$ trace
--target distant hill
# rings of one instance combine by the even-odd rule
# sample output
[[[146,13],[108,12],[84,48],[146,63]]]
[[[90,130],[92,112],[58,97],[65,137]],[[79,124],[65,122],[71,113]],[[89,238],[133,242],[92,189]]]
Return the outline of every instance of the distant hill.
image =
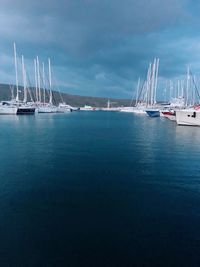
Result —
[[[108,98],[96,97],[85,96],[73,95],[66,93],[60,93],[57,91],[53,91],[53,101],[55,105],[58,105],[62,100],[67,104],[74,106],[81,107],[85,105],[90,105],[94,107],[107,107]],[[14,94],[15,97],[16,95],[16,87],[13,85],[4,84],[0,84],[0,101],[5,100],[10,100],[11,98],[11,88],[13,88]],[[121,99],[109,98],[112,107],[121,106],[129,106],[130,104],[130,99]],[[31,88],[29,89],[33,99],[35,100],[35,88]],[[20,85],[19,88],[19,92],[20,90],[19,96],[22,101],[23,97],[23,89]],[[47,89],[46,91],[46,101],[48,102],[49,97],[49,93]],[[43,90],[41,90],[41,97],[43,100]],[[28,94],[29,101],[31,100],[30,98],[30,94]]]

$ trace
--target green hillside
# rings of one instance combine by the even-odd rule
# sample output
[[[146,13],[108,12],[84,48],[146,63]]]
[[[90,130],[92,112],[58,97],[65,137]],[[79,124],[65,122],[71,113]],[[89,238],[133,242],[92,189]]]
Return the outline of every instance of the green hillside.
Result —
[[[53,91],[53,100],[54,104],[58,105],[63,100],[67,104],[74,106],[80,107],[86,105],[90,105],[96,107],[105,107],[107,106],[108,98],[95,97],[85,96],[73,95],[65,93],[60,93],[56,91]],[[11,98],[11,87],[15,88],[14,89],[14,97],[16,94],[16,87],[14,86],[10,86],[6,84],[0,84],[0,101],[5,100],[10,100]],[[113,99],[109,98],[112,107],[119,106],[129,106],[130,104],[130,99]],[[22,101],[23,97],[23,88],[19,87],[19,97]],[[34,88],[30,88],[30,91],[33,98],[35,101],[35,92]],[[46,102],[48,101],[49,95],[48,91],[46,89]],[[43,90],[41,90],[41,97],[43,100]],[[29,101],[31,100],[30,98],[30,94],[28,94]]]

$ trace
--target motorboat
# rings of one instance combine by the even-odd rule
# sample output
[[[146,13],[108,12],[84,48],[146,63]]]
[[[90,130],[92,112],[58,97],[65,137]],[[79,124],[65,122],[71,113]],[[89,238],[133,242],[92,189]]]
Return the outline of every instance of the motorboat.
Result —
[[[64,103],[60,103],[57,109],[57,112],[62,113],[72,112],[73,110],[73,108],[71,106]]]
[[[177,110],[176,113],[176,121],[178,125],[198,126],[200,126],[200,107],[198,106],[199,107],[194,107],[190,109],[185,109]]]

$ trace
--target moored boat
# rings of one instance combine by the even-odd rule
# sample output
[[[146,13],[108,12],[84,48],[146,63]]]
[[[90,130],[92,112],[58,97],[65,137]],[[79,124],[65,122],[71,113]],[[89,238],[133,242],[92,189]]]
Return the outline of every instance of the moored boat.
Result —
[[[145,110],[148,116],[153,117],[160,117],[160,110],[158,109],[147,109]]]
[[[134,109],[134,108],[130,106],[131,107],[126,107],[120,108],[121,113],[122,112],[125,112],[132,113]]]
[[[162,116],[169,119],[173,121],[176,121],[176,112],[173,110],[164,110],[166,111],[161,111]]]
[[[35,113],[35,107],[33,107],[26,105],[21,105],[23,106],[18,106],[17,109],[17,115],[34,115]]]
[[[74,109],[70,106],[64,103],[60,103],[57,109],[57,112],[62,113],[66,113],[74,111],[72,110]]]
[[[140,114],[146,114],[145,109],[144,107],[135,106],[133,107],[126,107],[120,108],[120,111],[123,112],[131,113]]]
[[[13,105],[7,101],[2,101],[0,104],[0,115],[16,115],[17,113],[17,107]]]
[[[146,113],[144,109],[136,108],[133,110],[133,113],[137,114],[141,114],[142,115],[146,114]]]
[[[56,113],[57,111],[57,107],[53,105],[49,104],[44,104],[46,105],[42,105],[38,106],[38,113]]]
[[[98,110],[96,108],[89,105],[85,105],[85,106],[80,108],[81,111],[93,111]]]
[[[176,121],[178,125],[182,125],[195,126],[200,126],[200,109],[199,109],[191,108],[193,109],[177,110],[176,113]]]

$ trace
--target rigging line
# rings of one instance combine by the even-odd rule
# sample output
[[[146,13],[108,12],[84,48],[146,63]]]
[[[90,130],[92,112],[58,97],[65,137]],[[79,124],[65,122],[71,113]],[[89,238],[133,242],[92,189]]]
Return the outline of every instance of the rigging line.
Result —
[[[199,99],[200,101],[200,96],[199,91],[197,87],[196,83],[194,79],[194,75],[192,74],[191,69],[190,71],[192,78],[193,83],[195,87],[196,92]]]
[[[34,95],[34,89],[36,88],[32,87],[29,74],[28,74],[26,70],[26,78],[27,76],[28,84],[31,86],[29,87],[28,85],[27,87],[30,98],[32,102],[36,102],[33,100],[32,94],[32,92],[35,99],[36,97],[35,93]],[[31,91],[30,89],[31,88]]]
[[[142,86],[141,86],[139,94],[138,94],[138,100],[139,100],[142,94],[145,85],[145,80],[143,82]],[[139,101],[138,101],[139,102]]]

